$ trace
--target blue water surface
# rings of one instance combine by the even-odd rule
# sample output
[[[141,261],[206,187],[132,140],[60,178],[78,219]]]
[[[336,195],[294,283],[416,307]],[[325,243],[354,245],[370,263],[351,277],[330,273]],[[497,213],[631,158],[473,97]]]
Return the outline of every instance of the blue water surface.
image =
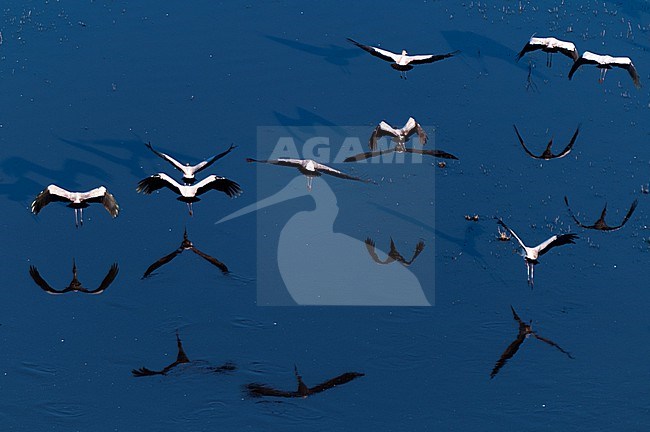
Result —
[[[649,397],[648,291],[644,276],[649,254],[648,203],[640,188],[650,182],[647,120],[649,111],[648,2],[444,2],[304,2],[8,1],[0,5],[0,186],[3,299],[0,306],[0,414],[4,430],[118,431],[361,430],[646,430],[650,424]],[[377,185],[327,179],[340,200],[335,230],[362,241],[370,235],[384,252],[392,235],[405,257],[420,239],[427,247],[410,268],[419,278],[433,307],[258,307],[257,292],[273,281],[259,279],[257,267],[274,263],[276,251],[260,249],[256,225],[263,212],[214,225],[223,217],[267,193],[257,181],[258,169],[274,169],[279,182],[291,180],[296,173],[282,168],[246,164],[245,157],[263,157],[257,144],[259,127],[285,127],[307,135],[313,127],[366,126],[368,136],[381,119],[399,126],[411,115],[428,128],[430,146],[456,154],[461,159],[440,169],[433,160],[421,165],[336,165],[341,169],[375,180]],[[186,161],[198,161],[235,144],[237,149],[209,170],[240,182],[245,194],[233,201],[215,191],[196,204],[193,218],[167,189],[147,197],[136,193],[136,182],[158,171],[176,174],[144,146],[147,142]],[[632,57],[644,86],[637,91],[625,70],[612,69],[602,85],[596,67],[583,66],[569,82],[570,59],[556,54],[549,69],[543,52],[534,52],[515,63],[515,56],[532,34],[575,41],[578,50]],[[86,209],[83,229],[74,227],[72,210],[54,203],[35,216],[28,210],[34,197],[50,182],[74,191],[105,184],[123,210],[114,221],[98,204]],[[561,231],[579,234],[578,244],[555,249],[537,266],[534,290],[526,285],[525,266],[511,243],[498,242],[494,216],[501,217],[528,242],[536,244]],[[295,387],[294,363],[310,386],[349,370],[366,376],[308,399],[250,399],[241,388],[254,380],[290,390]],[[389,65],[346,42],[345,37],[396,51],[461,54],[441,62],[416,67],[404,81]],[[83,283],[96,287],[114,261],[121,267],[117,280],[101,295],[46,295],[28,276],[32,264],[50,284],[62,289],[70,280],[73,257]],[[492,381],[488,375],[502,352],[518,333],[509,305],[534,328],[572,353],[574,360],[531,338]],[[233,273],[227,277],[194,254],[184,253],[147,280],[140,279],[148,265],[179,246],[185,227],[197,247],[225,262]],[[634,198],[640,206],[624,229],[611,233],[581,230],[571,220],[562,201],[565,194],[584,223],[594,222],[606,202],[611,225],[622,219]],[[532,148],[541,152],[551,137],[560,150],[580,123],[582,129],[572,152],[562,160],[540,161],[527,157],[515,139],[514,122]],[[164,376],[133,378],[130,370],[144,366],[157,370],[175,360],[177,329],[192,362]],[[205,366],[234,362],[239,369],[229,374],[211,374]],[[305,196],[279,208],[302,211],[314,208]],[[468,214],[479,214],[479,222],[465,221]]]

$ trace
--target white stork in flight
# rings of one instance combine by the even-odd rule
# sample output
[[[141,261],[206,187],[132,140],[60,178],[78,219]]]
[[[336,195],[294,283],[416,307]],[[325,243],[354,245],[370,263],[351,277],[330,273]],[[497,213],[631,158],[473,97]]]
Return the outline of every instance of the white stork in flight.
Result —
[[[351,176],[333,168],[310,159],[302,159],[280,158],[273,160],[259,160],[248,158],[245,160],[250,163],[251,162],[271,164],[296,168],[304,175],[307,177],[307,189],[311,191],[313,178],[325,174],[344,179],[365,182],[371,182],[371,180],[367,180],[357,177]]]
[[[541,50],[547,53],[547,66],[551,68],[552,62],[552,54],[558,52],[566,56],[571,58],[574,62],[578,60],[579,56],[578,52],[574,44],[570,42],[559,40],[553,37],[540,38],[536,37],[531,37],[529,41],[518,54],[516,58],[517,62],[527,53],[532,51]]]
[[[533,288],[534,266],[539,263],[538,258],[546,253],[554,247],[569,244],[575,244],[574,240],[578,238],[576,234],[567,234],[555,235],[535,247],[530,247],[526,246],[516,233],[505,224],[501,219],[497,219],[498,224],[510,232],[511,235],[516,239],[523,251],[523,256],[527,266],[528,284]]]
[[[190,216],[193,216],[193,211],[192,204],[200,200],[198,196],[211,190],[217,190],[223,192],[230,197],[235,197],[240,195],[242,191],[238,183],[223,177],[211,175],[197,183],[193,185],[181,185],[165,173],[158,173],[144,179],[139,182],[136,190],[140,193],[149,194],[161,188],[166,187],[179,195],[178,200],[187,203]]]
[[[237,146],[232,145],[225,151],[201,162],[195,165],[189,165],[189,163],[183,164],[177,161],[177,160],[166,154],[158,151],[153,148],[150,142],[145,145],[153,152],[153,153],[170,163],[177,169],[183,173],[183,182],[187,185],[192,185],[195,181],[195,174],[211,166],[216,161],[225,156]]]
[[[395,152],[400,153],[408,153],[426,155],[442,158],[453,159],[458,159],[457,157],[449,153],[439,150],[426,150],[406,147],[406,143],[413,135],[417,134],[421,145],[425,145],[428,140],[428,136],[422,127],[413,117],[409,117],[405,125],[401,128],[395,128],[382,120],[374,130],[369,140],[369,145],[370,151],[351,156],[345,159],[344,162],[350,162],[364,160],[370,158]],[[390,136],[392,141],[396,143],[394,147],[383,150],[377,150],[377,141],[384,136]]]
[[[48,204],[52,202],[67,202],[69,207],[74,209],[75,213],[75,225],[78,227],[83,224],[83,209],[89,206],[89,203],[102,203],[105,208],[113,218],[117,217],[119,213],[119,207],[113,195],[109,193],[105,187],[101,186],[86,192],[71,192],[55,185],[51,184],[39,194],[31,204],[31,210],[36,215]]]
[[[460,52],[458,51],[444,54],[436,55],[431,54],[427,55],[408,55],[407,50],[402,50],[401,54],[394,53],[390,51],[375,47],[364,45],[350,38],[347,38],[348,41],[374,56],[384,60],[390,62],[393,69],[400,71],[400,77],[406,79],[406,72],[413,69],[413,65],[431,63],[451,57]]]
[[[587,64],[594,65],[601,70],[599,82],[601,83],[604,81],[607,71],[613,67],[619,67],[627,70],[634,84],[637,88],[641,87],[639,76],[634,65],[629,57],[614,57],[607,55],[601,55],[586,51],[585,51],[579,59],[575,61],[568,75],[569,80],[571,80],[573,75],[580,66]]]

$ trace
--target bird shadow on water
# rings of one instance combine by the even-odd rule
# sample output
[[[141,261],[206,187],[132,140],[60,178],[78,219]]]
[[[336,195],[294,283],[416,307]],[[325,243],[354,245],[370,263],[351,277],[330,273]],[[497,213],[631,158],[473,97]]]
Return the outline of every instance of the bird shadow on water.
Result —
[[[411,216],[405,214],[388,207],[374,203],[373,205],[379,210],[420,227],[434,234],[436,239],[442,239],[448,241],[457,245],[463,253],[473,258],[474,262],[478,264],[484,269],[489,270],[491,267],[486,261],[483,255],[476,249],[477,239],[483,235],[485,231],[480,225],[472,224],[465,229],[464,237],[455,237],[449,234],[443,232],[437,228]],[[505,281],[497,275],[490,272],[492,278],[501,282]]]
[[[347,67],[350,63],[350,59],[362,56],[364,53],[352,47],[346,48],[342,46],[331,44],[327,46],[322,46],[312,45],[294,40],[287,39],[269,35],[262,35],[266,38],[272,41],[296,50],[320,57],[327,62],[333,65],[338,66],[346,73],[350,73]]]
[[[49,182],[59,183],[65,188],[87,188],[88,185],[81,185],[78,180],[80,176],[96,177],[106,181],[110,180],[112,176],[101,168],[95,165],[75,159],[68,159],[64,161],[60,169],[49,168],[20,157],[11,157],[0,163],[0,171],[17,179],[14,183],[0,183],[0,195],[6,196],[13,201],[22,202],[29,198],[32,198],[43,189],[44,185],[29,178],[35,175],[47,178]]]
[[[288,132],[294,133],[299,136],[303,136],[309,138],[320,132],[322,133],[324,128],[329,128],[329,135],[335,135],[343,137],[347,136],[347,132],[344,128],[337,124],[304,108],[296,107],[297,117],[290,117],[279,112],[275,111],[273,113],[280,125],[286,128]]]
[[[58,140],[78,149],[86,151],[111,163],[126,167],[132,175],[138,178],[144,177],[148,175],[142,166],[144,161],[150,159],[156,159],[156,156],[146,148],[145,143],[142,139],[132,139],[128,140],[112,139],[86,140],[88,141],[65,139],[67,138],[57,137]],[[174,155],[184,160],[191,160],[195,158],[174,152]]]
[[[495,40],[471,31],[450,30],[441,32],[443,36],[452,49],[461,51],[464,58],[473,58],[479,63],[483,73],[488,73],[488,69],[484,59],[486,57],[496,58],[504,61],[518,68],[528,72],[529,68],[527,62],[516,62],[517,52]],[[533,68],[532,75],[541,79],[546,79],[546,75]]]

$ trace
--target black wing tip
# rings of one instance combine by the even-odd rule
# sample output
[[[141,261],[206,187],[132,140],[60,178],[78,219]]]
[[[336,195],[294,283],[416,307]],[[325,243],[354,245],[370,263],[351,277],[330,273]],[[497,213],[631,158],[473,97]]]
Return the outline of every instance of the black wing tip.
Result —
[[[568,233],[570,234],[563,234],[558,237],[569,243],[574,244],[575,244],[575,241],[573,240],[579,239],[579,236],[578,235],[573,233]]]
[[[141,367],[143,368],[136,369],[132,369],[132,375],[135,377],[141,377],[146,376],[151,374],[149,369],[145,367]]]
[[[243,386],[247,392],[250,397],[260,398],[268,393],[272,388],[264,384],[258,383],[250,383]]]
[[[367,159],[365,153],[361,153],[356,155],[350,156],[348,157],[343,160],[344,163],[351,162],[356,162]]]
[[[152,190],[151,185],[151,180],[154,176],[150,176],[138,182],[138,184],[136,188],[136,192],[141,193],[147,194],[151,194]]]
[[[226,186],[225,193],[231,198],[237,197],[241,195],[243,192],[240,185],[236,182],[228,179],[224,179],[227,181]]]

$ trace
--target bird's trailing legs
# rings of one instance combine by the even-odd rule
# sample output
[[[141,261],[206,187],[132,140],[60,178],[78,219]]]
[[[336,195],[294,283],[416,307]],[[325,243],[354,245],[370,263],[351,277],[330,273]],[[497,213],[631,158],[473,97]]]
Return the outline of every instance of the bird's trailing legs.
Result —
[[[75,215],[75,226],[78,228],[83,225],[83,208],[76,208],[74,209]]]
[[[600,83],[602,84],[604,82],[606,74],[608,69],[606,68],[602,68],[601,71],[599,82]]]
[[[189,215],[192,216],[193,216],[193,209],[192,204],[193,203],[189,202],[187,204],[189,212]]]
[[[527,268],[528,280],[528,284],[533,290],[534,282],[534,272],[535,264],[531,263],[532,262],[527,262]]]

